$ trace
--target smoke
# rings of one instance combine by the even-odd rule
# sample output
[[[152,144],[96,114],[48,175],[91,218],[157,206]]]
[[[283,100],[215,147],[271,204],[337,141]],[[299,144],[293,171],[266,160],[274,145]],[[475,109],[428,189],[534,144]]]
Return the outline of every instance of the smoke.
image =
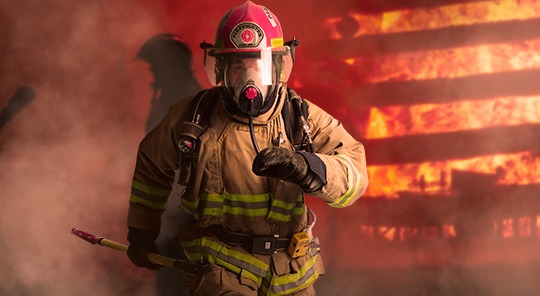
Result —
[[[137,144],[144,132],[144,120],[149,106],[147,93],[136,93],[137,89],[148,89],[144,74],[138,79],[130,74],[137,47],[149,36],[162,30],[159,24],[148,11],[149,7],[136,2],[113,3],[109,1],[78,2],[57,0],[53,1],[27,1],[0,3],[0,27],[8,29],[2,30],[2,43],[0,63],[0,108],[5,107],[17,89],[22,86],[31,87],[36,93],[36,99],[17,114],[0,130],[0,209],[0,248],[2,256],[0,267],[0,294],[7,295],[151,295],[153,290],[152,273],[134,268],[125,255],[103,247],[93,246],[69,233],[73,227],[125,243],[127,203]]]

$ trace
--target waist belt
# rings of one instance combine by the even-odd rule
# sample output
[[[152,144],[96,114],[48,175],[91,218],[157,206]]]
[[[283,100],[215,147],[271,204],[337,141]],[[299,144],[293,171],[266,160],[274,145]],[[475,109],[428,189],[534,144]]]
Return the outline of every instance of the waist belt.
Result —
[[[272,254],[278,251],[287,250],[290,243],[290,238],[283,238],[272,236],[254,236],[230,231],[221,226],[216,225],[208,227],[208,229],[224,242],[230,245],[243,247],[247,251],[251,253],[266,255]]]

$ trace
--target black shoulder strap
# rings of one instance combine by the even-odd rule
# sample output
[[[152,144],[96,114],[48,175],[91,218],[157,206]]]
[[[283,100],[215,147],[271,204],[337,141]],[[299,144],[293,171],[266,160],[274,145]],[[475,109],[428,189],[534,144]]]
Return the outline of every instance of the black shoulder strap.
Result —
[[[307,122],[308,114],[307,105],[301,97],[293,90],[288,88],[288,94],[286,102],[284,104],[282,111],[282,115],[284,120],[287,137],[292,143],[295,150],[299,150],[313,152],[311,133]]]
[[[180,164],[180,172],[178,182],[178,184],[185,186],[189,181],[190,169],[191,169],[193,154],[198,144],[199,138],[201,136],[205,129],[215,105],[219,97],[219,92],[217,88],[212,88],[200,92],[194,97],[184,115],[184,120],[181,125],[179,139],[177,146],[179,150],[181,159]]]

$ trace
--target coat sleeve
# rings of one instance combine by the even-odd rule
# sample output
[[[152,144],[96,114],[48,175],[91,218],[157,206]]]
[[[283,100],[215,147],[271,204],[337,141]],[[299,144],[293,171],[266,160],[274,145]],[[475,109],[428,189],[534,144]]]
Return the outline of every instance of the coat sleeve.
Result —
[[[161,217],[171,192],[175,175],[174,171],[179,168],[179,156],[176,145],[180,126],[181,118],[186,107],[185,102],[172,107],[166,117],[160,122],[158,126],[149,132],[140,143],[138,149],[130,196],[127,222],[128,226],[146,230],[159,231],[161,223]]]
[[[339,120],[334,118],[326,112],[311,102],[305,100],[308,106],[308,123],[311,129],[314,149],[315,153],[326,164],[326,170],[327,184],[319,191],[310,193],[311,196],[320,198],[327,202],[332,207],[340,208],[348,206],[352,204],[366,191],[368,184],[368,176],[367,172],[365,152],[363,144],[353,138],[345,129]]]

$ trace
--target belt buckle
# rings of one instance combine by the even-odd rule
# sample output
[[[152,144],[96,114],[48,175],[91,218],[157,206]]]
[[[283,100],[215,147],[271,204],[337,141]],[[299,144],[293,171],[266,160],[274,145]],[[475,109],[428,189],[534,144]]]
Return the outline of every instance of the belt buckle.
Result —
[[[268,255],[274,254],[276,249],[276,237],[268,236],[254,236],[253,239],[252,248],[252,252],[257,254]]]

